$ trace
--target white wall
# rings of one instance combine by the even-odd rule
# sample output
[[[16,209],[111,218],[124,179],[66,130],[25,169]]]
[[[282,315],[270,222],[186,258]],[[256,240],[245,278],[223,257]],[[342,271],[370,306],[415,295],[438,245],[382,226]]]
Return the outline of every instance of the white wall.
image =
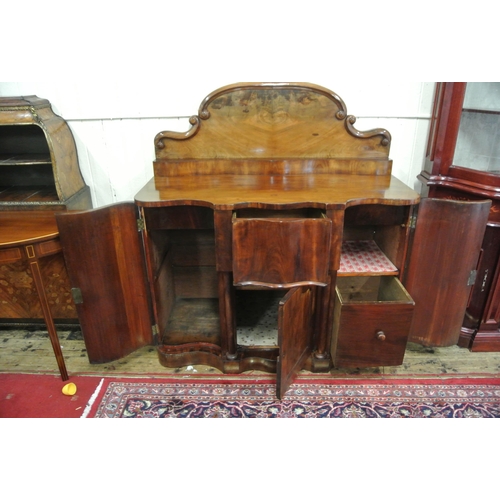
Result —
[[[76,140],[82,172],[90,187],[95,207],[133,198],[134,194],[152,177],[153,139],[162,130],[187,130],[187,117],[196,113],[201,102],[209,93],[224,85],[245,81],[308,82],[323,86],[337,93],[345,102],[349,113],[358,117],[356,126],[360,131],[382,126],[392,134],[393,174],[409,185],[420,189],[415,177],[422,170],[434,84],[420,82],[439,80],[441,75],[430,72],[434,44],[430,50],[420,29],[429,21],[426,9],[412,9],[410,27],[407,11],[391,0],[383,6],[373,2],[329,4],[318,0],[297,4],[288,0],[254,0],[247,5],[224,0],[206,0],[202,2],[181,2],[169,0],[146,0],[124,3],[89,0],[75,8],[68,2],[53,0],[35,3],[25,15],[18,2],[7,0],[1,11],[6,19],[23,19],[24,29],[14,22],[3,23],[0,33],[1,59],[0,80],[17,80],[0,83],[0,96],[33,94],[49,99],[55,111],[68,121]],[[451,54],[447,60],[449,67],[455,62]],[[456,50],[459,61],[465,52]]]
[[[153,141],[156,134],[164,130],[184,131],[189,128],[188,117],[197,113],[199,105],[206,95],[224,85],[237,82],[232,80],[231,69],[227,68],[222,75],[183,87],[155,80],[143,83],[122,81],[76,82],[0,82],[0,96],[35,95],[48,99],[52,104],[54,111],[67,121],[74,135],[77,146],[80,165],[86,183],[90,186],[94,205],[98,207],[119,201],[132,200],[135,194],[153,175],[152,164],[154,157]],[[356,126],[360,131],[378,127],[387,128],[393,137],[390,156],[393,160],[393,174],[412,187],[419,189],[416,177],[423,165],[434,83],[351,82],[332,78],[328,73],[323,79],[314,82],[336,92],[345,102],[348,113],[357,116]]]
[[[0,38],[0,81],[0,96],[35,94],[50,100],[55,110],[68,121],[75,135],[83,174],[91,188],[95,206],[130,199],[152,175],[153,139],[157,132],[167,129],[180,130],[187,128],[187,121],[177,119],[196,113],[201,100],[212,91],[226,84],[249,81],[310,82],[332,89],[345,101],[349,113],[358,117],[357,129],[384,127],[392,134],[391,156],[394,162],[393,173],[409,185],[419,187],[415,179],[422,166],[431,109],[433,84],[417,82],[497,80],[496,49],[497,19],[476,1],[473,8],[456,8],[451,12],[447,3],[422,1],[404,4],[397,0],[387,0],[382,4],[375,2],[327,2],[316,0],[299,3],[288,0],[255,0],[245,3],[226,0],[180,1],[176,0],[142,0],[138,2],[121,2],[90,0],[78,4],[62,0],[31,2],[28,9],[23,3],[7,0],[2,4]],[[457,36],[463,27],[468,36]]]

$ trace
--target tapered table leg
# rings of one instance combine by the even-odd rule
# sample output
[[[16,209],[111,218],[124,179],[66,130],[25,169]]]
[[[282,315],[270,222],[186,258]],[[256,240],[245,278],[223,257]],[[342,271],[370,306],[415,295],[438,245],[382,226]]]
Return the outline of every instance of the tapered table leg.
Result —
[[[25,247],[35,285],[41,305],[44,319],[49,335],[50,339],[62,379],[64,381],[69,379],[56,329],[52,317],[39,265],[34,249],[33,245],[28,245]]]

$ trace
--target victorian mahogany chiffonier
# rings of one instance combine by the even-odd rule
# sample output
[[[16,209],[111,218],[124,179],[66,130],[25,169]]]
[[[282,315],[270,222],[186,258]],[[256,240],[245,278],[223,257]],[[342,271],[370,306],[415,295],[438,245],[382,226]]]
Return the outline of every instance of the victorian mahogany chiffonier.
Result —
[[[429,197],[454,200],[481,200],[488,199],[492,202],[477,269],[477,274],[463,321],[459,344],[474,351],[500,351],[500,145],[500,83],[496,82],[448,82],[437,84],[425,166],[419,177],[425,188],[423,192]],[[470,236],[466,230],[462,241]]]
[[[55,245],[59,245],[57,238],[57,227],[53,213],[60,211],[91,209],[92,205],[90,191],[81,174],[73,135],[65,120],[54,113],[49,101],[36,96],[0,97],[0,211],[2,230],[2,244],[13,243],[14,234],[7,234],[7,224],[15,224],[15,231],[19,238],[41,238],[44,223]],[[12,252],[6,250],[0,260],[0,324],[23,323],[40,323],[44,317],[28,258],[14,258]],[[51,314],[57,320],[63,322],[78,323],[77,311],[73,302],[62,253],[54,249],[39,260],[39,265]],[[33,231],[21,232],[22,221],[28,221],[26,228],[31,227]],[[33,221],[39,218],[39,226]]]
[[[490,201],[420,200],[420,195],[393,176],[389,151],[392,137],[385,128],[360,132],[340,96],[320,86],[303,83],[239,83],[218,89],[203,100],[186,133],[160,132],[155,138],[154,176],[137,194],[134,201],[90,210],[56,214],[60,236],[90,362],[97,363],[117,359],[144,345],[155,344],[162,366],[210,365],[227,374],[255,370],[276,373],[278,398],[283,396],[297,371],[327,372],[334,366],[387,366],[401,364],[409,335],[429,332],[449,345],[456,344],[470,289],[469,276],[476,264],[489,210]]]

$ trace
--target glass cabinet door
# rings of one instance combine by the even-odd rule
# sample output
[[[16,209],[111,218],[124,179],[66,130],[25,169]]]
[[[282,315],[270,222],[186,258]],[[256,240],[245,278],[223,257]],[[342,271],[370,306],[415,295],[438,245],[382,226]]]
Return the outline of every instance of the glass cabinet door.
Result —
[[[500,82],[471,82],[467,83],[461,115],[458,135],[452,165],[485,172],[496,175],[500,175]]]

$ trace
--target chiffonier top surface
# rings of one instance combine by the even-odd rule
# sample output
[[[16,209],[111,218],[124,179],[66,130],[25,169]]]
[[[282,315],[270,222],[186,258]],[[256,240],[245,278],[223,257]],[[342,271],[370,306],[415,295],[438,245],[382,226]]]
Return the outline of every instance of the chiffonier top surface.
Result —
[[[362,132],[354,128],[355,117],[347,114],[346,106],[340,97],[326,88],[306,83],[240,83],[218,89],[204,99],[197,114],[189,119],[191,127],[186,133],[164,131],[155,136],[154,178],[135,196],[136,204],[143,206],[156,206],[176,204],[196,204],[217,209],[290,207],[340,208],[363,203],[409,205],[418,203],[420,195],[391,175],[392,162],[388,157],[391,139],[390,132],[380,128]]]
[[[310,207],[324,209],[344,208],[351,205],[375,203],[393,205],[411,205],[419,202],[419,195],[392,175],[378,176],[370,176],[339,174],[335,175],[311,174],[297,175],[235,175],[219,174],[187,177],[153,178],[135,197],[136,203],[141,206],[163,206],[183,204],[190,204],[210,207],[215,209],[260,208],[293,207],[297,208]]]

